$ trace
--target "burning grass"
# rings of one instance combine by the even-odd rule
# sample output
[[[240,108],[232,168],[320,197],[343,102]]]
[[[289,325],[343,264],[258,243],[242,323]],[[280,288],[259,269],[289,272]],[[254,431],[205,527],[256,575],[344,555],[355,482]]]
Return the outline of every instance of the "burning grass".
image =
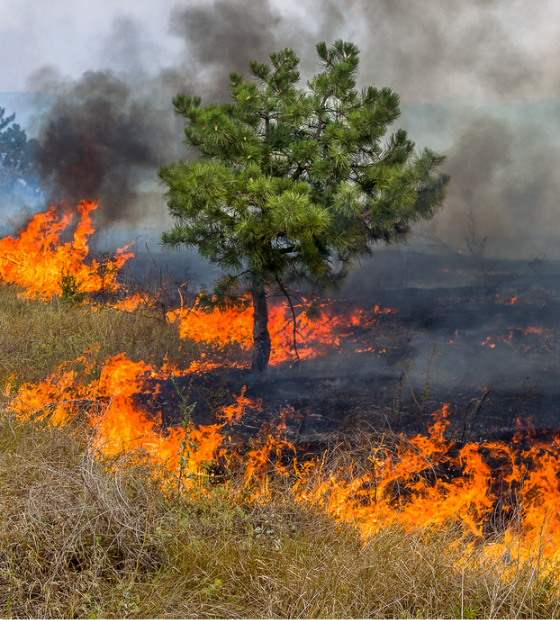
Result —
[[[114,256],[104,261],[93,259],[89,256],[88,237],[94,233],[90,213],[98,208],[98,202],[85,200],[76,205],[79,219],[70,241],[64,241],[60,238],[75,217],[69,205],[52,206],[45,212],[34,215],[27,227],[15,237],[6,237],[0,240],[0,279],[7,283],[14,283],[21,287],[23,296],[49,299],[53,294],[82,292],[89,293],[101,291],[115,292],[119,286],[116,279],[119,271],[133,253],[126,253],[126,248],[118,250]]]
[[[149,308],[139,307],[133,312],[124,312],[108,307],[99,307],[88,304],[76,304],[66,303],[57,296],[46,301],[22,298],[20,289],[5,285],[0,287],[0,379],[2,385],[13,375],[16,384],[41,381],[65,361],[77,358],[87,353],[100,363],[112,356],[123,353],[134,361],[149,360],[160,366],[167,360],[171,363],[187,367],[201,353],[195,344],[180,339],[176,326],[162,322],[156,312]]]
[[[23,385],[11,399],[6,419],[13,427],[68,436],[82,445],[82,457],[105,480],[120,482],[119,498],[128,498],[124,484],[146,485],[156,509],[133,499],[128,508],[159,516],[156,524],[133,527],[139,547],[136,563],[119,559],[117,537],[102,519],[104,537],[92,532],[87,540],[111,540],[112,551],[102,551],[120,578],[125,577],[127,602],[119,613],[96,594],[94,612],[104,615],[285,616],[458,616],[557,616],[558,526],[558,450],[555,443],[512,446],[505,444],[456,444],[445,439],[446,408],[437,413],[428,437],[377,436],[371,433],[334,440],[326,447],[294,446],[283,438],[284,422],[268,427],[248,445],[225,441],[227,422],[236,422],[247,407],[259,406],[243,396],[215,411],[225,422],[195,429],[189,418],[189,400],[184,400],[184,426],[164,431],[157,413],[141,407],[133,397],[149,385],[146,380],[167,372],[117,356],[105,364],[98,375],[91,377],[87,358],[65,366],[40,385]],[[146,562],[155,553],[156,564],[141,574],[137,567],[149,539]],[[83,518],[83,501],[77,491],[66,503]],[[81,474],[74,479],[82,494],[97,486]],[[48,478],[54,490],[35,496],[58,496],[61,485]],[[45,509],[44,514],[57,513],[62,502],[54,498],[54,509]],[[81,524],[68,526],[68,535],[85,529]],[[63,560],[75,569],[86,560]],[[117,518],[115,527],[124,528],[125,517]],[[105,502],[101,506],[104,514],[111,514]]]
[[[0,289],[0,380],[5,386],[0,424],[0,591],[0,613],[7,616],[83,617],[558,617],[558,577],[560,440],[524,444],[520,434],[517,443],[456,444],[446,438],[446,407],[437,412],[428,435],[410,438],[364,433],[320,446],[291,444],[285,433],[289,407],[248,443],[241,442],[235,428],[247,410],[261,406],[243,394],[213,407],[214,424],[194,426],[190,398],[175,383],[182,405],[183,426],[165,428],[153,399],[154,386],[219,366],[244,365],[250,346],[251,308],[223,313],[194,306],[169,314],[161,304],[125,295],[117,279],[97,281],[101,265],[87,255],[90,203],[84,203],[73,244],[59,241],[68,220],[49,210],[34,236],[23,232],[18,240],[1,240],[0,269],[5,283]],[[343,311],[326,302],[321,323],[300,314],[301,359],[312,357],[348,342],[358,344],[361,331],[371,329],[385,309]],[[294,353],[287,308],[272,306],[271,323],[277,363],[292,361]],[[44,271],[44,278],[19,277],[29,266]]]
[[[271,352],[270,365],[275,366],[288,362],[315,358],[339,348],[343,342],[357,342],[356,333],[364,333],[371,329],[380,316],[395,313],[392,309],[380,308],[377,304],[368,310],[353,307],[349,308],[344,306],[344,300],[337,302],[326,300],[316,306],[320,313],[319,318],[310,318],[305,311],[305,304],[309,301],[303,298],[302,302],[294,303],[293,308],[296,318],[296,338],[294,347],[294,324],[290,306],[284,301],[271,301],[269,311],[269,328],[271,340]],[[253,309],[250,304],[247,308],[219,309],[204,309],[197,303],[191,308],[170,313],[170,321],[178,321],[181,337],[188,340],[210,344],[218,349],[234,343],[244,352],[253,348]]]
[[[162,490],[160,473],[141,452],[102,457],[88,439],[91,429],[79,416],[63,429],[35,420],[21,422],[6,414],[0,421],[0,492],[2,532],[0,543],[1,614],[5,616],[40,617],[559,617],[556,565],[542,559],[537,544],[530,557],[523,560],[488,554],[493,541],[473,543],[452,524],[435,528],[386,526],[364,539],[353,525],[339,522],[323,512],[295,502],[283,477],[271,479],[268,499],[255,502],[246,494],[243,478],[231,480],[230,487],[201,485],[188,494],[171,494]],[[360,450],[353,455],[348,444],[343,452],[335,449],[327,458],[335,470],[342,459],[360,459]]]

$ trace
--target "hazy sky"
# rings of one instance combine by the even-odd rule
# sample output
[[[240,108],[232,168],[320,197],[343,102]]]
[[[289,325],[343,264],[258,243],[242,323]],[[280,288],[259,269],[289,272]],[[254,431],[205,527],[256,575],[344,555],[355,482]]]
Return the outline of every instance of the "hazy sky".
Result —
[[[315,43],[321,40],[331,43],[340,38],[356,42],[360,48],[360,83],[392,87],[402,98],[404,115],[398,125],[410,130],[419,147],[431,146],[447,153],[452,182],[445,210],[430,223],[431,234],[455,247],[464,247],[473,213],[477,223],[476,237],[487,238],[487,252],[502,256],[560,256],[560,0],[491,0],[127,0],[0,0],[0,105],[6,106],[43,146],[42,172],[57,179],[60,195],[70,200],[99,195],[103,204],[96,216],[137,226],[151,218],[158,222],[165,211],[155,173],[157,166],[183,156],[180,128],[172,115],[171,98],[179,91],[202,95],[203,103],[225,98],[228,71],[246,71],[249,60],[266,61],[269,52],[292,46],[301,58],[304,78],[317,70]],[[89,140],[97,146],[95,175],[83,164],[90,153],[82,147]],[[5,93],[23,91],[52,93],[48,97],[9,96]],[[90,176],[63,175],[70,162]]]
[[[560,77],[558,73],[560,38],[560,1],[542,0],[536,4],[527,0],[352,0],[297,0],[254,1],[232,0],[229,4],[266,8],[274,19],[278,33],[284,32],[287,43],[297,48],[319,39],[352,38],[365,51],[362,73],[376,83],[392,86],[407,100],[440,98],[445,96],[514,98],[519,97],[541,98],[560,95]],[[185,40],[171,31],[172,13],[194,7],[211,7],[212,1],[140,0],[0,0],[0,92],[19,91],[29,88],[27,77],[40,66],[53,65],[65,75],[76,78],[86,70],[110,68],[120,61],[106,46],[115,36],[115,20],[126,18],[133,23],[143,43],[136,50],[136,65],[151,70],[175,64],[185,51]],[[219,49],[220,40],[211,43]]]
[[[104,57],[103,49],[113,21],[120,16],[134,16],[142,26],[148,39],[157,43],[153,61],[167,62],[178,42],[167,34],[171,9],[175,0],[142,1],[138,0],[52,0],[46,2],[42,0],[0,0],[0,54],[3,60],[0,64],[0,92],[25,90],[27,77],[40,66],[49,64],[59,67],[63,73],[77,78],[85,70],[103,68],[108,59]]]

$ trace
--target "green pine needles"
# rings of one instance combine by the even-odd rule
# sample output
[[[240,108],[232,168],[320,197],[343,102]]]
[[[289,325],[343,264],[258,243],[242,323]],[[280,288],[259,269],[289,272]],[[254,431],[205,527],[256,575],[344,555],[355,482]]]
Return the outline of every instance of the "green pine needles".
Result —
[[[387,136],[387,129],[400,115],[399,96],[388,88],[367,87],[360,92],[355,89],[360,50],[352,43],[337,41],[331,48],[322,42],[316,46],[322,70],[307,82],[307,89],[299,88],[298,57],[290,48],[270,55],[270,64],[250,62],[251,80],[232,72],[229,87],[232,102],[202,106],[200,98],[178,94],[173,101],[176,112],[186,120],[185,141],[200,157],[159,168],[170,212],[177,224],[162,236],[163,245],[172,248],[183,246],[197,250],[199,255],[220,268],[224,274],[216,283],[214,293],[219,303],[235,300],[250,291],[254,307],[254,349],[252,367],[259,372],[267,366],[270,354],[266,294],[274,287],[287,294],[290,286],[306,284],[318,292],[340,285],[359,256],[370,255],[375,242],[391,243],[404,239],[415,221],[431,218],[442,205],[449,176],[438,171],[445,158],[428,148],[417,154],[404,129]]]

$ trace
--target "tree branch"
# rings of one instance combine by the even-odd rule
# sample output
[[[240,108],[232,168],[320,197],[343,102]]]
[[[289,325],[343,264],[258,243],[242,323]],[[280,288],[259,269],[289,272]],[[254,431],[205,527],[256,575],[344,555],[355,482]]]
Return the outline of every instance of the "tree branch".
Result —
[[[282,292],[287,299],[290,306],[292,315],[293,323],[293,346],[296,357],[298,363],[302,363],[301,362],[297,346],[297,326],[295,310],[289,293],[284,286],[279,276],[276,276],[276,280]]]

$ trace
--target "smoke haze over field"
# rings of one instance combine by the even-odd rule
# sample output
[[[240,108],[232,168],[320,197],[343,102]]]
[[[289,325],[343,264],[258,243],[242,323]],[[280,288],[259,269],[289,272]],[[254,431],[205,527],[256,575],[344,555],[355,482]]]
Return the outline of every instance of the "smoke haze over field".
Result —
[[[556,172],[560,158],[560,76],[557,49],[560,7],[551,0],[535,11],[526,3],[501,0],[449,3],[438,0],[351,0],[343,5],[334,1],[262,2],[219,0],[212,2],[162,2],[156,14],[148,2],[101,4],[94,10],[86,1],[74,3],[72,9],[59,0],[46,17],[54,45],[48,46],[31,1],[1,8],[0,50],[6,58],[10,49],[24,48],[20,59],[0,69],[2,90],[23,90],[22,75],[27,77],[26,90],[49,95],[53,106],[29,121],[30,133],[39,139],[38,164],[50,200],[96,197],[102,200],[97,224],[165,227],[165,207],[155,173],[156,166],[186,155],[180,143],[182,127],[173,117],[170,99],[179,91],[201,95],[204,103],[225,98],[229,71],[246,72],[249,60],[266,61],[271,51],[292,46],[301,58],[303,79],[316,72],[315,42],[340,38],[355,41],[361,49],[360,85],[390,86],[403,97],[403,118],[396,124],[409,130],[419,147],[431,146],[448,154],[447,170],[453,178],[445,210],[421,231],[430,244],[465,250],[465,239],[485,241],[485,253],[501,256],[558,258],[560,177]]]

